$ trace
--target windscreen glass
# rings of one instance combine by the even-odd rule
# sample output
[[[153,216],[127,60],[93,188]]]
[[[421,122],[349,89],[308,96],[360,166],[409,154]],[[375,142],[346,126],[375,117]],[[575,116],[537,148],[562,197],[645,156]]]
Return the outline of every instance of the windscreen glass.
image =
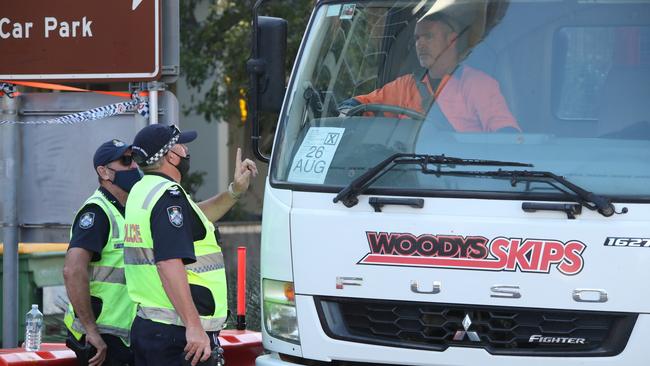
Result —
[[[344,186],[379,162],[396,153],[412,153],[530,163],[532,168],[513,168],[553,172],[590,191],[612,197],[650,199],[650,1],[432,1],[373,1],[350,3],[325,3],[316,9],[294,72],[280,121],[272,165],[272,184],[289,184],[316,191]],[[510,184],[509,180],[484,177],[423,174],[417,166],[403,165],[389,171],[372,184],[373,189],[471,192],[478,194],[508,193],[521,194],[563,194],[557,187],[541,182]],[[475,171],[495,170],[495,167],[470,167]],[[440,169],[464,169],[468,167],[444,166]]]

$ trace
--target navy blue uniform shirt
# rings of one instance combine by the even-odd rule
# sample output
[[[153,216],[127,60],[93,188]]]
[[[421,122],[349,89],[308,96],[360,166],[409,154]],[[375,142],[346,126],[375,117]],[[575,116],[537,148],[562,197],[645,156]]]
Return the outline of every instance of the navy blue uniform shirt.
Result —
[[[105,212],[96,204],[91,203],[84,206],[79,212],[73,224],[71,238],[69,248],[81,248],[90,251],[93,255],[91,261],[94,262],[101,260],[101,253],[108,240],[110,228],[109,220]],[[122,216],[124,216],[125,210],[118,200],[107,190],[103,187],[99,187],[100,192],[109,202],[115,206]]]
[[[151,213],[150,224],[154,245],[154,258],[156,262],[171,259],[182,259],[184,264],[189,264],[196,261],[193,242],[204,239],[206,235],[206,231],[200,219],[179,187],[175,186],[166,191],[156,203]],[[159,173],[148,173],[166,178],[172,180],[169,176]]]

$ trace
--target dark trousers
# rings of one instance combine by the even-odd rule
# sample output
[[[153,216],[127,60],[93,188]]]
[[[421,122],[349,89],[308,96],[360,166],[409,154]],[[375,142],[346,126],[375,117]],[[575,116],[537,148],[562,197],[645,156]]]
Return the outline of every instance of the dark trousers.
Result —
[[[131,328],[131,344],[135,359],[135,366],[182,366],[190,363],[184,363],[184,350],[186,343],[185,328],[180,326],[163,324],[138,317],[136,317]],[[216,332],[208,332],[212,350],[215,346],[215,342]]]
[[[119,337],[107,334],[101,334],[102,338],[107,345],[107,351],[105,360],[102,366],[131,366],[135,365],[132,351],[130,347],[127,347]],[[87,358],[92,358],[92,356],[79,354],[77,350],[75,350],[78,360],[84,360]],[[78,361],[79,366],[86,366],[88,362]],[[78,343],[85,344],[85,334]],[[73,337],[72,334],[68,333],[68,337]],[[96,352],[93,348],[92,355]]]

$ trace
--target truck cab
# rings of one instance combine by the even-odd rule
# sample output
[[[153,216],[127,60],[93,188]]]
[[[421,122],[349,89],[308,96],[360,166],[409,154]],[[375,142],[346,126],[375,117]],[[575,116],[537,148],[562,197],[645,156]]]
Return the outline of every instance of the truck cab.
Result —
[[[286,89],[270,68],[258,68],[254,95],[261,110],[280,110],[264,196],[261,263],[263,345],[270,353],[257,359],[257,365],[502,365],[647,365],[645,343],[650,335],[650,149],[650,1],[568,0],[547,1],[439,0],[318,1],[315,6]],[[432,35],[421,32],[424,22],[436,22],[444,31],[437,52],[422,43]],[[258,65],[274,65],[278,47],[258,40]],[[255,28],[260,37],[282,21],[266,17]],[[434,66],[454,51],[453,63],[437,75]]]

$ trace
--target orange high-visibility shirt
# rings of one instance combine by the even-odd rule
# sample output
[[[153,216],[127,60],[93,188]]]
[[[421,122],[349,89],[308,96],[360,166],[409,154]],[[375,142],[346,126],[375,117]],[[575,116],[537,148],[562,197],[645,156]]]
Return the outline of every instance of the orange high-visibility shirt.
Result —
[[[518,124],[512,115],[502,95],[497,81],[482,71],[464,65],[459,74],[443,79],[435,93],[435,101],[440,107],[441,111],[455,130],[461,132],[492,132],[504,128],[509,127],[521,130]],[[403,107],[423,113],[422,102],[413,74],[402,76],[369,94],[353,97],[362,104],[376,103]],[[425,74],[423,80],[430,93],[434,94],[429,83],[428,78]]]

